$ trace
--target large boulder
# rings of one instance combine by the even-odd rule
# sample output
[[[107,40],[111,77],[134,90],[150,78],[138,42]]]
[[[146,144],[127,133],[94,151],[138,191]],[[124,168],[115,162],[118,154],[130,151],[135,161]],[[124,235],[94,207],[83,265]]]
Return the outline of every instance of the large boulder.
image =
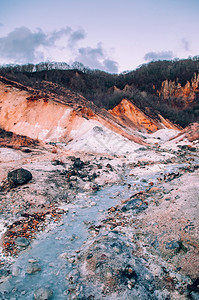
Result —
[[[10,187],[16,187],[27,183],[32,179],[32,175],[31,172],[25,169],[21,168],[15,170],[14,171],[8,172],[7,179],[9,183]]]

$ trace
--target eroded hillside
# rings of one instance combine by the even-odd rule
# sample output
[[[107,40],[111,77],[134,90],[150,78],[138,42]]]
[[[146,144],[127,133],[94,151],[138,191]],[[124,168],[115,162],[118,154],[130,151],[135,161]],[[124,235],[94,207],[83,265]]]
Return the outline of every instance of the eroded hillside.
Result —
[[[81,96],[63,88],[60,94],[50,93],[50,86],[55,91],[55,85],[46,82],[49,92],[47,93],[29,88],[11,81],[7,81],[3,77],[0,84],[0,124],[1,128],[14,133],[27,136],[31,138],[37,139],[48,142],[63,142],[67,143],[79,139],[86,134],[96,126],[104,128],[135,142],[145,144],[137,130],[145,130],[152,132],[165,126],[160,119],[154,120],[147,116],[127,100],[123,100],[119,106],[108,112],[98,108]],[[174,125],[172,129],[177,129]]]

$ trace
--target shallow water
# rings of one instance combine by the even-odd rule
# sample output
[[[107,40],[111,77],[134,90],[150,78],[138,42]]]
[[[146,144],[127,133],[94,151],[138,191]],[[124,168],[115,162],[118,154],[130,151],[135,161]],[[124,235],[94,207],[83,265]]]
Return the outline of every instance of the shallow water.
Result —
[[[21,253],[12,267],[13,273],[7,282],[1,285],[0,290],[2,294],[2,299],[15,299],[26,300],[33,299],[33,294],[36,289],[40,287],[50,287],[53,291],[54,296],[53,299],[67,299],[66,292],[68,287],[67,284],[66,275],[73,269],[73,264],[66,259],[59,256],[63,253],[68,253],[69,257],[80,249],[89,236],[88,226],[97,223],[104,218],[104,213],[109,208],[118,204],[122,200],[128,198],[133,192],[129,190],[126,184],[120,184],[107,187],[91,195],[85,194],[78,194],[75,203],[67,205],[69,211],[61,223],[57,226],[48,230],[48,232],[44,232],[38,235],[37,239],[33,241],[30,247]],[[36,260],[41,267],[41,271],[33,274],[26,273],[30,258]],[[147,188],[147,183],[142,181],[144,176],[135,181],[131,178],[126,178],[126,182],[132,184],[136,184],[137,191]],[[183,164],[165,166],[164,173],[175,172],[180,168],[186,166]],[[146,175],[145,179],[149,178],[156,182],[160,172]],[[95,202],[96,206],[91,206],[91,202]]]
[[[28,249],[21,253],[13,266],[13,273],[18,276],[12,276],[7,282],[3,284],[0,290],[3,294],[4,299],[33,299],[33,293],[37,288],[47,286],[53,289],[54,299],[66,299],[64,292],[67,288],[67,284],[66,277],[67,273],[71,271],[73,266],[65,259],[60,257],[60,254],[68,252],[69,256],[81,247],[84,241],[86,241],[89,235],[88,228],[90,225],[100,221],[104,214],[101,210],[105,211],[112,206],[116,205],[121,200],[128,196],[129,192],[125,186],[119,185],[114,185],[89,196],[84,194],[78,196],[76,202],[73,204],[68,205],[69,211],[60,226],[51,229],[49,232],[41,233]],[[27,261],[31,259],[38,261],[42,269],[41,271],[30,275],[26,273],[27,268],[30,263]],[[91,206],[88,202],[96,202],[96,206]],[[91,223],[89,224],[85,225],[84,221]]]

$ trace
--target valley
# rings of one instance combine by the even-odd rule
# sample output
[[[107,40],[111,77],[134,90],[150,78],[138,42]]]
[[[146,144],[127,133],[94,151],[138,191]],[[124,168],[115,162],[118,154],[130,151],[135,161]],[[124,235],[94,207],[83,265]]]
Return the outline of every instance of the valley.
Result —
[[[191,124],[184,129],[158,114],[153,118],[126,98],[113,108],[108,110],[99,107],[82,96],[63,87],[59,88],[63,92],[55,93],[55,83],[45,83],[48,92],[23,85],[14,81],[0,77],[0,192],[1,230],[0,241],[1,245],[0,260],[0,299],[60,299],[169,299],[173,300],[198,299],[198,273],[199,265],[198,230],[199,170],[198,144],[199,130],[198,123]]]

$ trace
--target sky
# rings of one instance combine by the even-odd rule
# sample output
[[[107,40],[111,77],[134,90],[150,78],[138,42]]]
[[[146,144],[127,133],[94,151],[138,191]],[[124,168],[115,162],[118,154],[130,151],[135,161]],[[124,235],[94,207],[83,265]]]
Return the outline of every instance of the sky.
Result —
[[[193,57],[199,55],[199,20],[198,16],[199,10],[199,0],[0,0],[0,64],[13,64],[38,63],[44,61],[52,61],[65,62],[71,65],[75,60],[93,69],[100,69],[112,73],[118,73],[129,70],[133,70],[144,64],[153,60],[157,60]]]

